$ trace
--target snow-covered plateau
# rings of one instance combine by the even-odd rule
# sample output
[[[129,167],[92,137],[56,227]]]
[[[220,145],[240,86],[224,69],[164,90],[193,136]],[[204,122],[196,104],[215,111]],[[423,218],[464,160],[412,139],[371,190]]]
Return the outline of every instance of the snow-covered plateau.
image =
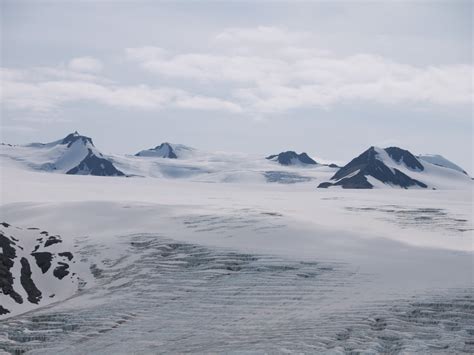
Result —
[[[321,163],[286,165],[259,156],[225,153],[206,153],[183,146],[157,146],[137,156],[104,155],[85,137],[74,134],[56,142],[23,146],[0,146],[1,189],[0,223],[0,353],[65,354],[194,353],[325,353],[337,354],[376,353],[474,353],[473,237],[473,181],[462,169],[440,156],[428,155],[416,157],[404,150],[372,148],[341,168]],[[347,182],[373,185],[371,189],[343,188]],[[390,175],[387,183],[376,179]],[[325,181],[330,188],[316,188]],[[176,157],[167,158],[173,150]]]

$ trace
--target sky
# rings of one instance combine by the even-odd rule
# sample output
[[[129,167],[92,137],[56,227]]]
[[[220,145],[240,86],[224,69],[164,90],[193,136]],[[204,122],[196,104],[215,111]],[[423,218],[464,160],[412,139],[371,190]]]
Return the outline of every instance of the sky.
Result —
[[[417,154],[432,153],[441,154],[473,174],[473,54],[472,49],[473,6],[471,1],[221,1],[19,1],[1,0],[1,141],[14,144],[54,141],[73,131],[92,137],[97,147],[106,153],[132,154],[165,141],[184,144],[203,150],[232,151],[267,155],[286,150],[306,151],[313,156],[340,162],[348,161],[370,146],[399,146]]]

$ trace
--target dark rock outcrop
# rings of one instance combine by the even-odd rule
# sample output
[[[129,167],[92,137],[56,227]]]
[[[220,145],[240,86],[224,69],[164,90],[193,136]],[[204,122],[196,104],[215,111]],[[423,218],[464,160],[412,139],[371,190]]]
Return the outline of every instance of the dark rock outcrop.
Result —
[[[9,239],[2,233],[0,231],[0,246],[3,251],[0,255],[0,288],[3,294],[10,296],[14,301],[20,304],[23,303],[23,299],[13,288],[13,276],[11,270],[14,264],[14,260],[16,257],[15,243]]]
[[[102,176],[126,176],[123,172],[115,168],[115,166],[108,160],[102,157],[97,156],[90,148],[88,155],[75,167],[66,172],[66,174],[70,174]]]
[[[79,140],[83,142],[83,144],[85,144],[90,143],[93,147],[94,145],[91,138],[86,136],[78,135],[80,134],[76,131],[77,132],[72,133],[67,136],[62,140],[61,144],[67,144],[68,149],[72,144]]]
[[[52,258],[52,254],[48,252],[34,252],[30,254],[35,258],[36,262],[36,263],[41,270],[43,274],[47,272],[50,269],[51,265]]]
[[[409,168],[413,170],[423,171],[424,167],[416,157],[407,150],[402,149],[397,147],[389,147],[384,149],[391,158],[395,161],[399,163],[403,163]]]
[[[281,164],[282,165],[289,165],[298,164],[298,163],[315,165],[318,163],[312,159],[305,153],[297,154],[296,152],[292,151],[285,151],[287,152],[283,152],[276,155],[271,155],[266,158],[266,159],[270,160],[274,160]]]
[[[70,252],[62,252],[58,253],[59,256],[66,257],[69,261],[73,259],[73,254]]]
[[[0,315],[4,315],[10,313],[10,311],[2,306],[0,304]]]
[[[20,262],[21,262],[21,275],[20,280],[23,287],[27,293],[28,297],[27,298],[29,302],[36,304],[41,300],[42,294],[40,290],[36,286],[34,282],[31,278],[32,274],[30,265],[27,259],[23,257]]]
[[[178,157],[173,147],[170,143],[165,142],[153,148],[136,153],[135,156],[153,156],[172,159],[177,159]]]
[[[54,244],[61,243],[62,241],[60,237],[58,236],[49,236],[44,245],[44,247],[47,247]]]
[[[54,269],[53,274],[56,277],[61,280],[62,279],[67,275],[69,274],[68,268],[69,270],[69,265],[65,263],[61,262],[58,262],[58,266]]]

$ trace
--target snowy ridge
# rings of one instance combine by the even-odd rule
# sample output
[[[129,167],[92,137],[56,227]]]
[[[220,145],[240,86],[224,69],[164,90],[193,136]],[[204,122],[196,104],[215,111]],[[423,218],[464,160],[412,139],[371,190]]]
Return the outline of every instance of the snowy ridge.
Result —
[[[423,155],[418,155],[418,158],[426,162],[439,166],[455,170],[463,173],[467,175],[467,172],[465,171],[460,167],[442,156],[437,154],[425,154]]]
[[[466,188],[472,185],[471,179],[465,174],[453,169],[439,166],[417,158],[413,154],[406,150],[396,147],[391,147],[383,149],[378,147],[371,147],[340,169],[331,177],[330,181],[320,183],[318,187],[323,188],[327,188],[333,186],[340,186],[344,188],[365,189],[389,187],[402,188],[406,189],[411,188],[428,188],[432,189],[447,188]]]

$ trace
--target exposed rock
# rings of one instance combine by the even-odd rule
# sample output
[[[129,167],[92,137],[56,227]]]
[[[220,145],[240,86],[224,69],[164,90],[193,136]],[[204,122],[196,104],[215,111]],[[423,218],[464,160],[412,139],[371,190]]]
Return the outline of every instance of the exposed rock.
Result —
[[[346,165],[338,170],[331,179],[336,182],[324,182],[319,184],[318,188],[327,188],[333,186],[341,186],[348,189],[370,189],[374,187],[367,179],[368,175],[386,184],[407,188],[415,186],[423,188],[427,188],[426,184],[410,177],[396,168],[391,168],[386,165],[380,156],[381,152],[377,151],[375,147],[371,147]],[[391,159],[398,164],[404,163],[407,168],[420,171],[425,169],[414,156],[408,151],[396,147],[392,147],[385,150]]]
[[[67,144],[68,149],[72,144],[79,140],[82,141],[83,144],[87,144],[88,143],[92,145],[94,145],[91,138],[89,137],[84,136],[80,135],[76,130],[75,132],[68,135],[62,140],[61,144]]]
[[[48,252],[34,252],[30,254],[35,257],[36,263],[41,270],[43,274],[47,272],[51,266],[52,254]]]
[[[44,247],[48,247],[49,246],[57,243],[61,243],[62,241],[60,237],[58,236],[50,236],[46,241],[44,245]]]
[[[312,159],[305,153],[297,154],[296,152],[292,151],[285,151],[287,152],[283,152],[276,155],[271,155],[266,158],[267,159],[276,161],[282,165],[286,165],[307,164],[315,165],[318,163]]]
[[[61,252],[57,254],[60,256],[67,257],[69,261],[73,259],[73,254],[70,252]]]
[[[177,159],[178,157],[176,153],[172,144],[165,142],[153,148],[149,149],[138,152],[135,156],[162,157],[162,158]]]
[[[15,243],[10,240],[0,231],[0,246],[3,251],[0,255],[0,288],[4,294],[9,296],[16,302],[20,304],[23,303],[23,299],[13,288],[13,276],[11,270],[14,264],[14,259],[16,256],[16,251],[14,247]]]
[[[125,176],[125,174],[119,170],[108,160],[102,157],[97,156],[90,148],[88,155],[75,167],[66,172],[66,174],[79,175],[109,176]]]
[[[407,150],[402,149],[397,147],[389,147],[384,149],[391,158],[395,161],[399,163],[403,163],[409,168],[416,170],[423,171],[424,169],[423,165],[419,161],[416,157]]]
[[[10,311],[2,306],[0,304],[0,315],[4,315],[10,313]]]
[[[22,257],[21,260],[21,275],[20,280],[23,287],[27,293],[28,297],[27,298],[29,302],[36,304],[41,300],[42,295],[40,290],[36,286],[31,277],[32,274],[29,262],[26,258]]]
[[[53,275],[59,279],[63,279],[65,276],[69,274],[68,268],[69,270],[69,265],[65,263],[61,262],[58,262],[59,267],[58,265],[55,269],[54,268]]]

